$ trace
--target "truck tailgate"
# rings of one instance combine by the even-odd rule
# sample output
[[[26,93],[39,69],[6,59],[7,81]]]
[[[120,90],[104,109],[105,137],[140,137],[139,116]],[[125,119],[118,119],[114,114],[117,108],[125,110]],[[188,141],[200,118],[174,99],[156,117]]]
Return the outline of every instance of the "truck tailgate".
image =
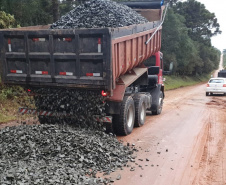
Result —
[[[3,65],[3,81],[8,84],[21,84],[36,85],[81,87],[111,89],[109,79],[110,81],[111,42],[109,29],[91,29],[69,30],[20,30],[2,31],[0,34],[0,40],[2,44],[1,49],[1,58]]]

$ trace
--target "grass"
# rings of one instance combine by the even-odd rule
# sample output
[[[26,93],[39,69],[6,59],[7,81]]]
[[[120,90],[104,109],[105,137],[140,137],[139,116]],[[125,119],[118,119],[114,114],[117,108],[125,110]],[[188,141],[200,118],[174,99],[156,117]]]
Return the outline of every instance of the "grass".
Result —
[[[15,120],[18,118],[18,109],[20,105],[19,102],[28,99],[28,96],[22,96],[24,93],[24,91],[22,87],[16,86],[11,86],[3,85],[1,82],[1,77],[0,79],[0,124]]]
[[[203,82],[207,82],[210,77],[210,75],[205,75],[201,76],[197,76],[193,77],[183,76],[185,77],[179,76],[164,76],[166,80],[165,83],[165,90],[169,90],[176,89],[182,87],[195,85]]]
[[[17,118],[17,116],[18,104],[14,101],[10,100],[6,100],[4,101],[0,101],[0,123],[3,123],[8,122],[14,120],[18,119]]]

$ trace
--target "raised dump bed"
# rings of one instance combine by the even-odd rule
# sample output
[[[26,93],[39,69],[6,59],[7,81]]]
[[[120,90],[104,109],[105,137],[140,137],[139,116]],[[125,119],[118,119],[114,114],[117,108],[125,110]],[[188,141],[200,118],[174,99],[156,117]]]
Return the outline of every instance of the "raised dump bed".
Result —
[[[0,31],[0,40],[3,44],[0,46],[1,54],[1,59],[3,66],[3,74],[2,78],[4,83],[9,84],[21,84],[40,86],[54,86],[83,87],[93,89],[100,89],[112,92],[116,87],[116,82],[119,77],[128,73],[132,70],[139,76],[146,72],[146,68],[141,67],[142,62],[161,49],[161,29],[157,31],[152,40],[148,44],[144,43],[151,37],[160,22],[153,22],[140,25],[135,25],[127,27],[117,28],[89,29],[51,30],[41,26]]]
[[[29,113],[38,115],[40,123],[52,123],[52,121],[59,118],[55,115],[60,115],[67,120],[67,116],[82,117],[82,113],[76,112],[79,108],[83,107],[86,116],[90,115],[90,111],[94,114],[95,118],[102,122],[108,123],[107,129],[113,131],[117,134],[122,135],[127,135],[132,132],[134,125],[139,127],[145,124],[146,110],[152,111],[152,114],[160,114],[162,110],[164,97],[163,68],[163,55],[160,51],[161,45],[161,31],[164,18],[163,13],[164,7],[159,7],[162,9],[149,10],[143,9],[138,11],[143,15],[147,15],[149,23],[117,28],[81,29],[49,29],[49,26],[41,26],[4,30],[0,31],[0,44],[2,71],[2,81],[6,84],[13,84],[30,86],[40,92],[36,98],[38,111],[23,106],[20,110],[21,113]],[[101,108],[93,101],[89,101],[90,96],[92,100],[97,100],[102,94],[103,101],[100,102],[106,106]],[[56,106],[51,107],[56,98],[60,104]],[[41,94],[46,94],[44,104],[37,99],[43,100]],[[89,90],[89,95],[86,96],[81,89]],[[73,110],[67,107],[73,102]],[[85,104],[81,104],[80,100],[84,100]],[[68,92],[71,96],[65,94],[64,92]],[[89,104],[89,109],[85,108]],[[73,94],[76,90],[76,96]],[[61,109],[61,113],[57,112]],[[48,118],[51,114],[52,118]]]

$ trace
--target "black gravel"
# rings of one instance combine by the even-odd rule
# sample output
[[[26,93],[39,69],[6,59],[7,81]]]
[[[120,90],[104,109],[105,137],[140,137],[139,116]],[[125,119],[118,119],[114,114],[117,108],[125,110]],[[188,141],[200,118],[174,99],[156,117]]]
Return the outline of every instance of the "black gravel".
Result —
[[[131,25],[136,24],[142,24],[149,21],[143,17],[139,14],[127,6],[108,0],[93,0],[86,2],[83,4],[78,6],[67,14],[63,16],[56,22],[51,25],[51,29],[62,29],[83,28],[93,28],[116,27],[122,27]]]
[[[98,123],[94,117],[98,115],[100,118],[106,115],[105,112],[105,97],[101,96],[101,91],[89,90],[76,89],[56,88],[31,88],[29,94],[35,95],[33,96],[33,100],[29,100],[28,102],[21,102],[21,107],[26,107],[30,109],[35,106],[37,111],[49,111],[53,113],[59,114],[59,116],[50,117],[48,116],[39,116],[40,123],[57,124],[55,123],[63,124],[65,123],[74,125],[85,128],[86,127],[90,128],[99,129],[103,127],[102,123]]]
[[[110,179],[95,178],[98,171],[108,174],[116,169],[121,168],[126,165],[127,162],[132,159],[133,149],[118,142],[115,136],[106,134],[101,131],[90,129],[83,129],[66,125],[50,125],[45,124],[41,125],[26,125],[15,127],[7,127],[1,130],[0,131],[0,184],[22,184],[20,185],[41,184],[105,184],[109,183]]]

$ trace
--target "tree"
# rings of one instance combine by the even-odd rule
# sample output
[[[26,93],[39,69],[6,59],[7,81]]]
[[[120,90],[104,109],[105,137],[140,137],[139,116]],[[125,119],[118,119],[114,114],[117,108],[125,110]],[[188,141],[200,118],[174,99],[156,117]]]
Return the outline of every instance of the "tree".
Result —
[[[53,22],[56,22],[59,18],[59,4],[58,0],[52,0],[52,4],[53,18]]]
[[[226,71],[226,52],[223,56],[223,67]]]
[[[18,24],[22,26],[28,26],[44,24],[48,24],[53,22],[53,13],[52,8],[53,8],[51,0],[0,0],[0,4],[1,10],[14,16]]]
[[[189,29],[189,34],[192,39],[196,41],[205,42],[205,44],[211,45],[210,38],[213,36],[221,33],[220,28],[220,26],[216,17],[215,18],[215,14],[208,11],[203,4],[200,3],[195,0],[188,0],[184,2],[177,2],[175,7],[174,5],[174,11],[184,16],[186,20],[185,23],[186,25]]]
[[[5,11],[0,11],[0,29],[10,28],[18,26],[16,25],[16,21],[14,17],[14,16],[11,15],[4,12]]]
[[[178,14],[175,14],[173,10],[169,9],[163,26],[162,41],[162,50],[164,54],[164,59],[167,69],[169,65],[172,61],[174,64],[174,72],[183,75],[190,75],[196,71],[197,70],[195,70],[197,66],[202,66],[203,64],[198,54],[198,49],[195,44],[193,40],[188,36],[188,30],[184,23],[185,21],[184,17]]]

